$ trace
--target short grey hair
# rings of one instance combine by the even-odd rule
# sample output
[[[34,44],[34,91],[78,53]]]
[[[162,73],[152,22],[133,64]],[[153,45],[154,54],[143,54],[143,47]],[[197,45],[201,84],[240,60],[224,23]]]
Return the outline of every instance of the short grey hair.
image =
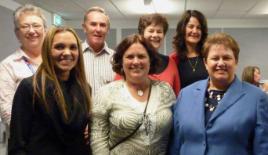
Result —
[[[87,19],[87,15],[92,12],[97,12],[101,13],[106,16],[108,23],[108,29],[110,26],[110,21],[109,17],[106,13],[104,9],[98,6],[94,6],[94,7],[89,8],[84,15],[84,23]]]
[[[23,5],[19,7],[15,10],[13,14],[14,22],[15,29],[16,31],[19,27],[19,18],[22,14],[27,13],[28,13],[28,12],[33,14],[41,18],[42,19],[44,28],[48,28],[47,27],[46,19],[42,12],[40,8],[30,4],[27,4]]]

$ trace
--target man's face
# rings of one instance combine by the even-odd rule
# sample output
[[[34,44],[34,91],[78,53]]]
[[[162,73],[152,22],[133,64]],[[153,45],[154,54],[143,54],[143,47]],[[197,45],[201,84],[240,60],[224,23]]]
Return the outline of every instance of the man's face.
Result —
[[[87,37],[88,44],[92,47],[95,52],[98,52],[103,48],[106,37],[109,27],[108,20],[107,16],[102,13],[94,11],[92,12],[91,12],[87,15],[87,19],[83,24],[83,29]]]

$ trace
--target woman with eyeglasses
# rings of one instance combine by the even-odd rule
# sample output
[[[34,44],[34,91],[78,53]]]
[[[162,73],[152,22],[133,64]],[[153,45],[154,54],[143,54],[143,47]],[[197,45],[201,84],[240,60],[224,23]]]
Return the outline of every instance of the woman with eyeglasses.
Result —
[[[46,26],[46,20],[39,7],[27,4],[16,9],[14,13],[14,18],[15,32],[16,36],[20,43],[20,48],[14,53],[9,56],[3,60],[0,64],[0,100],[0,114],[3,122],[9,125],[10,123],[12,102],[16,89],[22,79],[33,75],[41,63],[42,62],[41,53],[42,44],[45,36]]]

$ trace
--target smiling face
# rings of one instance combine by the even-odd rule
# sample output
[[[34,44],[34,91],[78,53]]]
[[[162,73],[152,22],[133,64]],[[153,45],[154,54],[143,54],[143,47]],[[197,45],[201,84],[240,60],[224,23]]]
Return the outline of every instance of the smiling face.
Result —
[[[190,45],[195,46],[198,44],[201,39],[202,32],[201,30],[201,26],[197,18],[193,17],[192,16],[189,20],[189,21],[186,26],[185,31],[185,38],[186,44]]]
[[[123,68],[125,75],[125,79],[128,81],[137,82],[141,80],[147,79],[150,67],[150,59],[148,54],[146,50],[142,44],[138,43],[134,43],[127,49],[123,56]]]
[[[205,65],[207,70],[210,77],[211,83],[215,86],[219,85],[223,86],[223,85],[227,86],[232,82],[235,77],[235,71],[237,66],[237,62],[235,58],[234,54],[232,50],[228,48],[225,48],[224,45],[219,44],[215,44],[211,46],[208,52],[207,58],[205,60]]]
[[[38,16],[31,13],[23,13],[19,18],[18,23],[18,27],[16,30],[16,35],[21,44],[23,50],[28,51],[36,50],[41,50],[42,45],[45,35],[45,30],[43,20]]]
[[[144,31],[144,35],[143,33],[144,38],[150,42],[154,48],[158,51],[161,46],[163,42],[164,37],[165,35],[164,36],[164,31],[163,26],[159,24],[159,25],[152,24],[148,26],[147,26]]]
[[[90,47],[92,47],[95,52],[98,52],[103,48],[106,36],[108,32],[109,27],[108,22],[108,17],[104,14],[96,11],[92,11],[94,12],[91,12],[87,15],[87,19],[82,26],[83,26],[83,29],[87,36],[87,40]]]
[[[51,54],[56,72],[60,79],[64,80],[68,80],[70,73],[71,70],[76,66],[79,56],[79,50],[76,38],[75,37],[71,32],[65,31],[64,32],[60,32],[55,35],[53,41],[52,45]]]

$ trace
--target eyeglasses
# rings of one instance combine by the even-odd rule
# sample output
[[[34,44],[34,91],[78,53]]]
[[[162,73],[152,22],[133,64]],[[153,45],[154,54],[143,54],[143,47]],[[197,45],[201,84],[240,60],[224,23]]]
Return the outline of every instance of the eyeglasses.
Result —
[[[40,30],[43,26],[39,24],[34,24],[30,25],[23,25],[18,28],[20,29],[25,32],[26,32],[30,31],[31,27],[33,30]]]

